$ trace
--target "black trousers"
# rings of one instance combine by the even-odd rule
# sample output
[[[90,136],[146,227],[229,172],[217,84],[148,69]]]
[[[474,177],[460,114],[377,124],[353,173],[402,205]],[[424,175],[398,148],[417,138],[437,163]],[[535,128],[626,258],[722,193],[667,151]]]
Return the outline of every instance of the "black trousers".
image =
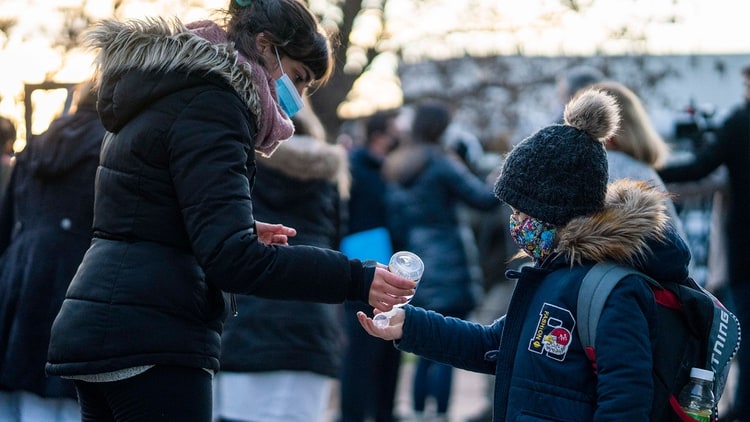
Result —
[[[78,394],[83,422],[96,421],[130,422],[155,421],[183,421],[210,422],[212,414],[212,376],[203,369],[178,366],[156,366],[141,374],[121,381],[95,383],[76,380],[75,384]]]
[[[361,310],[372,316],[372,310],[362,302],[345,302],[345,320],[348,344],[345,354],[341,376],[341,417],[339,422],[363,422],[371,417],[377,422],[393,422],[394,418],[393,412],[401,358],[401,352],[395,348],[392,342],[370,336],[361,326],[356,317],[356,311]]]

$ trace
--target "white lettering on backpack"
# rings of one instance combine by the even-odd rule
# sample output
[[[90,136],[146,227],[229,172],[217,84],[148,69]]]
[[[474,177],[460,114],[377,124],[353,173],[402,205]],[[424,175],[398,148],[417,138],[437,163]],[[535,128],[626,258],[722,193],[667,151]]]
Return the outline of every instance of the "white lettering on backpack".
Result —
[[[717,357],[723,354],[723,351],[725,346],[727,334],[729,318],[729,314],[722,309],[721,311],[719,328],[716,340],[714,343],[711,360],[712,364],[716,365],[721,364]]]

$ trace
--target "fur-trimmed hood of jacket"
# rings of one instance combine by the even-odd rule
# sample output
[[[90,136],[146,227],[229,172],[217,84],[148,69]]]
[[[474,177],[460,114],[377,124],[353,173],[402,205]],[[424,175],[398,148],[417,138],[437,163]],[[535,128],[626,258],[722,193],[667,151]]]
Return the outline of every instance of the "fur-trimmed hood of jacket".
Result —
[[[339,145],[332,145],[307,135],[295,135],[280,146],[272,156],[259,159],[259,163],[275,170],[289,177],[303,181],[316,180],[326,180],[336,184],[340,195],[344,199],[348,198],[351,181],[346,150]]]
[[[293,123],[281,110],[276,100],[275,86],[271,77],[260,64],[248,61],[227,38],[227,33],[212,21],[201,21],[184,25],[177,19],[147,18],[142,20],[134,19],[126,21],[106,20],[100,22],[85,34],[84,41],[87,46],[97,50],[98,81],[100,92],[98,109],[105,127],[114,133],[132,117],[129,113],[137,113],[141,110],[136,107],[123,107],[124,102],[132,104],[149,104],[139,97],[123,99],[114,95],[118,78],[127,71],[138,71],[162,73],[181,72],[219,77],[231,86],[243,100],[256,120],[258,132],[255,142],[256,149],[263,155],[271,155],[281,141],[288,139],[293,133]],[[148,96],[150,101],[156,95],[169,94],[156,92],[136,93],[129,92],[124,95]]]
[[[611,183],[608,188],[604,209],[592,215],[576,218],[557,230],[557,251],[561,254],[572,264],[588,261],[598,262],[608,260],[633,266],[657,279],[679,281],[687,277],[687,267],[690,260],[690,253],[686,245],[676,232],[666,212],[665,194],[645,183],[625,179]]]

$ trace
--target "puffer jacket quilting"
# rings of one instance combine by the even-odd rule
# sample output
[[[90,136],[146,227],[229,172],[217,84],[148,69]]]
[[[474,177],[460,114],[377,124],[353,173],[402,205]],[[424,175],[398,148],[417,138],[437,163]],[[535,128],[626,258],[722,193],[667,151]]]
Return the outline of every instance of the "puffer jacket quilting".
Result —
[[[308,246],[266,246],[255,236],[251,197],[255,171],[254,139],[258,112],[246,67],[236,72],[236,52],[228,45],[214,46],[179,25],[170,26],[156,20],[137,25],[107,23],[92,33],[101,49],[99,57],[102,72],[98,110],[107,131],[96,182],[94,240],[72,282],[53,326],[46,372],[55,375],[83,375],[113,371],[133,366],[157,364],[181,365],[219,370],[220,333],[225,312],[222,291],[284,299],[337,303],[349,299],[366,300],[369,284],[363,264],[334,251]]]

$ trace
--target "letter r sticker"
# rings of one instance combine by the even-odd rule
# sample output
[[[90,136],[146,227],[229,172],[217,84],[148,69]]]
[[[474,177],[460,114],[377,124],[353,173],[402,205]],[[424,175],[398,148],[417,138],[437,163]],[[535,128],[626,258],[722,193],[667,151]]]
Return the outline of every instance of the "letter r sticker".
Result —
[[[548,303],[544,303],[540,311],[538,323],[529,344],[528,350],[535,353],[545,355],[552,359],[563,361],[572,340],[572,334],[576,323],[574,317],[570,311]]]

